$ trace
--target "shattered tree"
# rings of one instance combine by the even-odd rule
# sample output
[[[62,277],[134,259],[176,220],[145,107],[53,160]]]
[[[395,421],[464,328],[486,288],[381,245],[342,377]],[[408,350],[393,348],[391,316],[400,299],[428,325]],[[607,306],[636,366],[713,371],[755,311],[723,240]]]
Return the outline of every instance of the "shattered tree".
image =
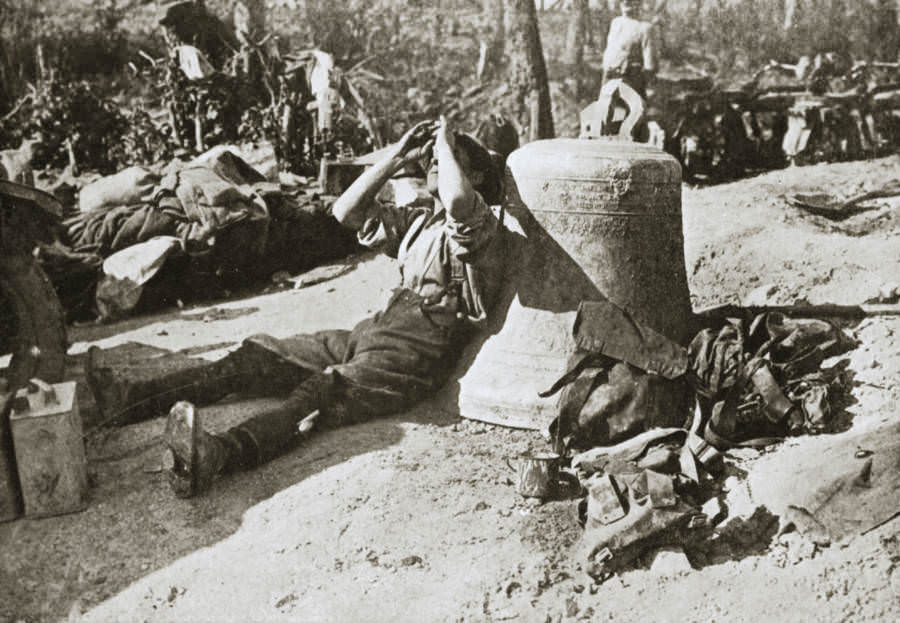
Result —
[[[504,0],[486,0],[483,10],[485,18],[489,25],[486,29],[480,44],[480,53],[476,77],[480,80],[486,79],[502,62],[505,49],[505,40],[506,34]]]
[[[547,72],[539,31],[534,0],[504,0],[504,9],[506,17],[507,50],[509,58],[508,78],[520,112],[527,111],[528,121],[528,140],[551,138],[555,135],[554,129]]]
[[[251,42],[256,43],[264,34],[266,26],[266,9],[265,0],[237,0],[233,6],[233,19],[236,35],[242,43]]]
[[[589,0],[574,0],[572,8],[572,14],[568,28],[567,33],[565,57],[565,62],[574,66],[581,66],[584,56],[584,48],[586,41],[590,17],[589,12]]]

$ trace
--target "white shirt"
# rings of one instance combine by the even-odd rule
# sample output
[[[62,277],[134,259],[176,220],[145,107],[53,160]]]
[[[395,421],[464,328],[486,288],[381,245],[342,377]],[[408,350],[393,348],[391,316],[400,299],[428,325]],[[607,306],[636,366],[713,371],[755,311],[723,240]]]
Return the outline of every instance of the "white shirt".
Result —
[[[388,202],[374,201],[368,212],[368,217],[358,234],[359,243],[399,259],[401,275],[401,286],[428,298],[444,294],[450,285],[452,270],[451,261],[461,262],[463,311],[470,323],[479,324],[486,320],[488,310],[495,299],[502,281],[503,259],[502,235],[497,235],[501,227],[497,217],[481,196],[476,191],[474,208],[465,222],[454,220],[437,200],[429,198],[402,207]],[[440,299],[433,308],[439,308],[448,301]]]
[[[606,48],[603,55],[603,66],[605,71],[616,71],[624,73],[629,65],[634,64],[641,65],[645,71],[655,71],[657,67],[656,48],[651,23],[625,16],[616,16],[611,23]]]

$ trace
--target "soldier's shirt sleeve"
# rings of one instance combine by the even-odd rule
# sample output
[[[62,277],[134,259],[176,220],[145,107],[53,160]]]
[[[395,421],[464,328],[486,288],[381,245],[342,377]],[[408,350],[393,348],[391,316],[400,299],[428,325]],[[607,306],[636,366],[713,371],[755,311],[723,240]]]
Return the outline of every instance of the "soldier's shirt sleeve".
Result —
[[[602,61],[604,69],[615,69],[620,59],[618,59],[617,47],[620,47],[619,38],[620,40],[621,20],[617,17],[612,20],[607,36],[607,39]]]
[[[410,226],[416,218],[424,213],[433,213],[433,203],[419,202],[401,206],[397,206],[392,202],[376,200],[372,202],[367,211],[367,216],[362,226],[357,233],[359,244],[396,258],[401,242]]]
[[[478,192],[474,192],[474,204],[470,215],[464,220],[453,219],[448,212],[445,227],[448,234],[449,247],[454,256],[465,262],[477,261],[480,251],[486,247],[497,234],[499,222],[496,216]]]

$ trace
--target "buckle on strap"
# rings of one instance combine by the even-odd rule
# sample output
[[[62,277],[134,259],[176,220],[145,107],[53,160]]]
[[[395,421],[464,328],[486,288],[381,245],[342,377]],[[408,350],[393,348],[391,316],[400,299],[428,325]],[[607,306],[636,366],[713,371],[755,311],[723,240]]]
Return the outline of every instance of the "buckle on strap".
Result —
[[[718,461],[721,459],[721,452],[714,447],[711,443],[694,433],[689,433],[687,440],[687,446],[694,458],[707,470]]]

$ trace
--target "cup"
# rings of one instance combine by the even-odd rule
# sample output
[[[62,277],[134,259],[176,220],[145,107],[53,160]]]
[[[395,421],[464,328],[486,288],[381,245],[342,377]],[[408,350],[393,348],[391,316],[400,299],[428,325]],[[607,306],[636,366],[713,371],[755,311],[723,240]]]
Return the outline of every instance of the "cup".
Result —
[[[517,492],[524,497],[530,497],[546,499],[556,496],[560,474],[559,470],[562,456],[552,452],[540,452],[538,453],[524,453],[513,459],[516,464],[515,468],[507,461],[510,468],[517,472]]]

